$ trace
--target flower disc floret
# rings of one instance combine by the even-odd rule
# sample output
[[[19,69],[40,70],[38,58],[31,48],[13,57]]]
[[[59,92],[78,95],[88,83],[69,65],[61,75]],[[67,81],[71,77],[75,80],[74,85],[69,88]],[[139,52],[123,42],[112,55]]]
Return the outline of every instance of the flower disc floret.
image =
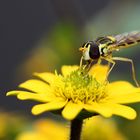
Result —
[[[71,100],[76,103],[78,101],[82,101],[80,102],[86,103],[90,101],[94,101],[98,102],[100,99],[105,97],[106,95],[105,93],[107,84],[106,82],[102,83],[99,83],[94,77],[90,75],[85,71],[81,69],[76,69],[78,70],[73,71],[68,75],[66,77],[62,77],[61,79],[62,81],[62,85],[58,85],[61,87],[57,88],[59,87],[56,88],[59,89],[57,93],[60,91],[62,91],[65,98],[68,98],[66,99]]]

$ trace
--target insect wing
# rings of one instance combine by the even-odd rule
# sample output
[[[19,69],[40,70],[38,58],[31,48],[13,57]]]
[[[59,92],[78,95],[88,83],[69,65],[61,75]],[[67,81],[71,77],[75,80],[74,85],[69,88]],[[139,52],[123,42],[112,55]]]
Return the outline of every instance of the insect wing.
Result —
[[[114,36],[114,37],[116,40],[116,46],[124,47],[128,47],[136,44],[139,42],[140,42],[140,32],[136,31],[132,31],[134,32],[126,33],[122,34]]]

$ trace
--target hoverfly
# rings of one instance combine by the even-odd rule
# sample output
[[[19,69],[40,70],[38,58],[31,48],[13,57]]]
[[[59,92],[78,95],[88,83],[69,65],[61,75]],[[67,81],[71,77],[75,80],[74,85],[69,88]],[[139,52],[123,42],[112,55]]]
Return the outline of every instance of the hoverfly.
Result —
[[[136,31],[133,31],[133,32],[121,34],[113,36],[109,36],[99,37],[94,41],[89,41],[83,44],[82,47],[79,48],[80,52],[81,50],[83,55],[82,55],[80,63],[80,66],[82,66],[83,60],[85,60],[89,63],[86,65],[90,66],[93,61],[93,60],[97,60],[97,63],[101,63],[102,58],[103,59],[109,62],[109,64],[112,64],[107,74],[107,78],[108,77],[111,71],[115,65],[116,61],[115,63],[116,60],[123,61],[131,63],[132,71],[132,77],[137,86],[139,87],[138,80],[137,82],[135,71],[133,60],[129,59],[130,58],[117,57],[113,57],[112,55],[113,51],[118,51],[123,48],[127,48],[135,45],[140,42],[140,32]]]

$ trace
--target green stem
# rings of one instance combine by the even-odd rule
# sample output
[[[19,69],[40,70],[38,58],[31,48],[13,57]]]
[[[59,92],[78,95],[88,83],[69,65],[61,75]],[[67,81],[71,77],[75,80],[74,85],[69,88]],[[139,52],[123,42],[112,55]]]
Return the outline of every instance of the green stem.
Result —
[[[75,119],[73,121],[72,119],[71,126],[71,131],[70,136],[70,140],[80,140],[81,133],[82,129],[82,126],[83,120]]]

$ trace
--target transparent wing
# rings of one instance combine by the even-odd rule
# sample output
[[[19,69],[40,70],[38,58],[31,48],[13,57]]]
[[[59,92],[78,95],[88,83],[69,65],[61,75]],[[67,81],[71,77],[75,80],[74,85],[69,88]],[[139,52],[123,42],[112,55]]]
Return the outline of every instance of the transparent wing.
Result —
[[[124,46],[124,44],[130,46],[128,45],[133,45],[137,43],[138,42],[140,42],[140,32],[138,31],[132,31],[134,32],[126,33],[122,34],[114,36],[114,37],[116,40],[116,45],[122,46],[120,45]]]
[[[113,44],[109,46],[108,47],[109,51],[120,50],[118,49],[130,47],[135,45],[140,42],[140,31],[132,31],[134,32],[120,34],[118,35],[112,36],[115,38],[116,42]]]

